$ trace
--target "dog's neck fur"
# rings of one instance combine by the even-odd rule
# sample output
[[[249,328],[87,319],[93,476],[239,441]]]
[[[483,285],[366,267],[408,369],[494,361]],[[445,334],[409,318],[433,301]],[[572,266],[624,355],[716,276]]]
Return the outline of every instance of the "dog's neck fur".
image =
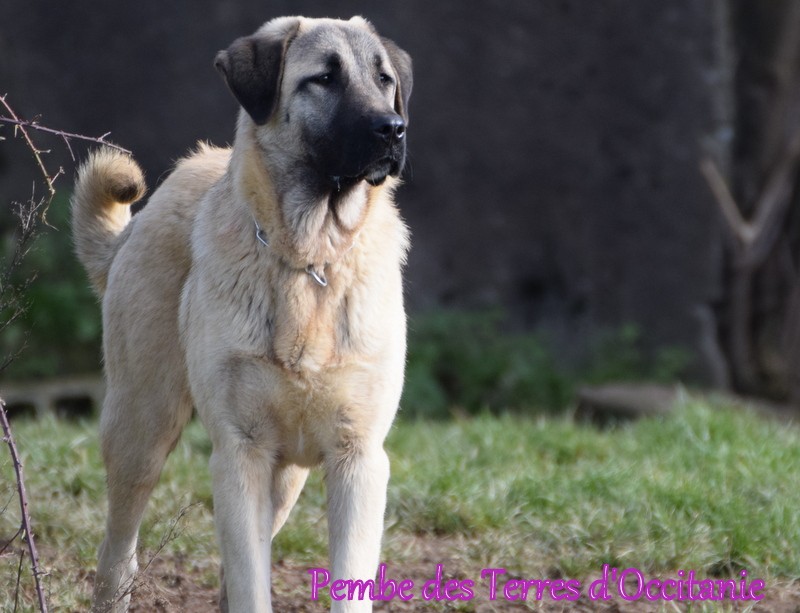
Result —
[[[241,201],[250,204],[249,214],[266,235],[271,248],[290,265],[300,268],[313,267],[320,270],[339,259],[352,248],[357,236],[364,224],[372,203],[383,188],[370,186],[364,180],[338,190],[333,183],[329,189],[320,190],[297,176],[305,171],[300,162],[291,160],[287,164],[285,153],[270,156],[270,151],[259,146],[252,122],[239,120],[234,148],[247,147],[249,151],[232,156],[231,172],[234,185],[241,195]],[[251,137],[238,137],[242,130],[252,130]]]

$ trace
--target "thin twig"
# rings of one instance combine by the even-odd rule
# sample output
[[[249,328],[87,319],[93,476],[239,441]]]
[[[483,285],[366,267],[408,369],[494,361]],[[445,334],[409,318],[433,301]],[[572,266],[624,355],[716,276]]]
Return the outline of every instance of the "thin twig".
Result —
[[[19,219],[20,231],[10,262],[4,271],[0,272],[0,309],[6,316],[0,324],[0,330],[25,312],[26,306],[21,298],[24,294],[30,279],[23,283],[15,283],[11,274],[18,269],[36,234],[38,218],[46,224],[45,214],[55,195],[55,181],[65,172],[61,166],[55,174],[48,172],[41,155],[49,151],[37,147],[28,130],[35,130],[58,136],[65,144],[73,160],[75,159],[71,144],[73,139],[104,145],[129,153],[124,149],[107,141],[108,133],[96,138],[57,130],[39,125],[37,121],[22,120],[9,105],[6,95],[1,95],[0,102],[10,117],[0,114],[0,121],[13,125],[16,135],[21,135],[34,157],[49,193],[37,200],[35,187],[30,199],[25,205],[19,205],[16,212]],[[0,398],[0,420],[3,432],[3,441],[8,445],[16,475],[17,494],[21,511],[21,526],[14,539],[21,535],[26,544],[33,574],[40,613],[47,613],[47,604],[41,578],[46,574],[40,568],[31,522],[21,460],[12,433],[4,403]],[[26,549],[22,548],[15,595],[15,609],[19,601],[21,572]],[[10,355],[0,365],[1,372],[15,356]]]
[[[75,161],[75,156],[71,144],[73,139],[102,145],[113,148],[130,155],[131,152],[107,140],[110,131],[99,137],[92,137],[51,128],[41,125],[35,120],[27,120],[20,118],[7,101],[7,93],[0,97],[0,103],[5,109],[9,116],[0,114],[0,123],[6,123],[14,126],[15,132],[21,134],[28,147],[34,156],[48,190],[49,196],[45,204],[41,209],[41,220],[46,223],[46,215],[50,204],[55,196],[55,182],[65,172],[62,166],[53,174],[48,171],[42,159],[42,154],[50,152],[47,150],[39,149],[33,141],[27,129],[35,130],[59,137],[64,143],[73,161]]]
[[[187,514],[195,507],[202,506],[201,502],[196,502],[181,508],[177,516],[172,519],[167,530],[162,536],[158,545],[143,568],[137,570],[136,574],[132,577],[124,588],[116,597],[115,602],[119,602],[128,596],[133,594],[144,582],[144,576],[147,572],[155,560],[167,546],[171,542],[180,536],[179,525]]]
[[[24,315],[28,307],[28,303],[25,299],[26,292],[30,285],[35,279],[35,273],[22,282],[17,282],[13,277],[15,271],[19,269],[37,234],[37,220],[39,210],[46,205],[47,200],[43,198],[36,202],[33,195],[27,204],[17,204],[15,211],[19,221],[19,232],[10,261],[4,270],[0,272],[0,310],[3,314],[0,324],[0,332]],[[18,349],[4,356],[0,361],[0,373],[2,373],[24,348],[29,331],[26,330],[24,338]]]
[[[16,129],[20,132],[34,156],[50,193],[51,200],[55,195],[54,182],[58,175],[51,177],[44,165],[41,156],[42,151],[38,149],[31,139],[24,124],[15,113],[11,106],[6,102],[7,94],[0,97],[0,102],[6,110],[11,115],[10,122],[16,123]]]
[[[16,116],[8,117],[0,114],[0,122],[7,123],[16,126],[21,129],[25,128],[29,128],[33,129],[60,137],[66,144],[74,162],[75,158],[70,145],[72,139],[99,144],[118,150],[124,153],[131,154],[130,151],[105,139],[112,133],[108,132],[98,137],[93,137],[59,130],[47,127],[40,124],[34,120],[24,120]],[[5,96],[0,96],[0,101],[5,102]]]
[[[19,562],[17,572],[14,607],[13,613],[17,613],[19,602],[20,588],[22,572],[24,561],[24,550],[20,550]]]
[[[3,439],[9,448],[16,475],[17,489],[20,503],[22,528],[29,555],[31,560],[31,565],[39,606],[40,613],[47,613],[47,604],[42,585],[41,578],[45,573],[39,569],[38,554],[33,536],[32,524],[28,509],[28,500],[24,482],[23,466],[13,437],[5,407],[5,403],[0,398],[0,421],[3,431]]]
[[[10,546],[23,532],[23,528],[20,524],[20,526],[15,534],[10,538],[7,541],[0,550],[0,555],[2,555]],[[0,513],[0,515],[5,514],[7,508],[11,501],[10,499],[9,501]]]

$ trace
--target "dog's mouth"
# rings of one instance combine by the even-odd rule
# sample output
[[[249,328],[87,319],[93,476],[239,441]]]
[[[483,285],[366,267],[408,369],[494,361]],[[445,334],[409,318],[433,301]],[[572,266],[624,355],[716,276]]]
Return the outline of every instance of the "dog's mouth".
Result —
[[[331,175],[329,178],[334,189],[338,191],[364,181],[373,186],[378,186],[384,183],[388,176],[398,176],[401,170],[401,162],[390,155],[371,163],[360,172],[349,175]]]
[[[400,170],[398,161],[391,157],[387,157],[373,164],[364,175],[364,179],[371,185],[376,186],[381,185],[389,175],[398,175]]]

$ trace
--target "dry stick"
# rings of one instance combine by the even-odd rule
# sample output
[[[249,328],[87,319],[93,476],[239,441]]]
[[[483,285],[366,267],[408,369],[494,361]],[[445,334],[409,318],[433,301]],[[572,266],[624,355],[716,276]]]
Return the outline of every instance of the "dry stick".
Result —
[[[139,589],[144,583],[144,575],[149,569],[153,563],[170,542],[174,540],[180,535],[179,528],[179,524],[188,513],[195,507],[203,506],[200,501],[181,508],[177,516],[173,518],[167,530],[162,536],[158,545],[143,568],[137,570],[136,574],[132,577],[124,588],[116,597],[114,603],[119,602]],[[136,556],[136,552],[132,555]]]
[[[31,520],[28,510],[28,501],[24,481],[23,468],[12,433],[5,408],[5,403],[0,399],[0,421],[2,425],[4,442],[8,445],[16,474],[17,488],[20,503],[22,528],[30,557],[40,612],[47,613],[47,605],[40,577],[45,574],[39,567],[38,555],[33,536]]]
[[[69,150],[72,159],[75,160],[69,141],[71,139],[79,140],[101,144],[127,154],[131,154],[130,151],[107,140],[111,133],[110,131],[98,137],[92,137],[63,131],[51,128],[41,125],[35,120],[24,120],[17,117],[7,117],[0,114],[0,122],[7,123],[22,128],[31,128],[43,132],[57,136],[63,139]],[[0,96],[0,101],[4,101],[5,96]]]
[[[49,191],[49,198],[42,211],[42,221],[46,222],[46,214],[50,203],[55,195],[55,182],[64,172],[63,168],[59,168],[57,172],[51,175],[47,170],[43,162],[41,154],[50,152],[37,148],[26,129],[28,128],[58,136],[63,140],[73,160],[75,159],[70,142],[71,139],[75,139],[98,144],[113,148],[130,155],[131,152],[106,140],[110,132],[98,137],[91,137],[49,128],[32,121],[21,119],[7,102],[7,93],[0,97],[0,102],[10,116],[0,115],[0,122],[12,125],[20,132],[28,147],[33,154]]]
[[[12,261],[11,268],[18,264],[25,252],[22,243],[32,236],[35,225],[35,215],[41,207],[41,218],[44,223],[47,208],[55,195],[54,183],[64,171],[62,167],[54,174],[49,174],[42,159],[42,154],[46,152],[35,145],[28,131],[29,128],[59,136],[63,140],[74,160],[70,139],[76,139],[91,142],[127,151],[105,140],[108,134],[95,138],[61,131],[41,126],[37,123],[20,119],[3,94],[0,98],[0,103],[11,117],[0,115],[0,122],[8,123],[15,126],[15,131],[21,135],[34,157],[49,191],[49,197],[43,199],[37,204],[31,198],[31,207],[27,211],[20,210],[20,219],[23,229],[23,236],[18,243]],[[45,573],[40,570],[38,556],[33,535],[31,519],[28,510],[28,501],[24,482],[23,469],[12,433],[3,401],[0,398],[0,421],[2,425],[4,442],[8,445],[14,466],[16,475],[18,496],[22,515],[21,528],[31,560],[31,564],[39,606],[40,613],[47,613],[47,605],[41,580]],[[4,288],[8,279],[4,277],[2,284]]]
[[[19,123],[21,121],[6,101],[7,94],[0,97],[0,102],[11,116],[10,121],[16,122],[17,128],[23,137],[34,156],[47,185],[51,199],[55,194],[54,182],[61,172],[61,169],[55,176],[51,177],[44,165],[41,156],[42,152],[35,146],[24,126]]]

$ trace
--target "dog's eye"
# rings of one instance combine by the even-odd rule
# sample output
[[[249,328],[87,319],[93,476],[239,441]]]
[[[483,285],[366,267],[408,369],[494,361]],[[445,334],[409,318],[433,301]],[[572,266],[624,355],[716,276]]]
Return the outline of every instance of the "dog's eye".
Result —
[[[379,80],[380,84],[386,86],[390,85],[394,82],[391,76],[385,73],[381,72],[379,75]]]
[[[329,72],[310,77],[309,82],[322,86],[327,86],[331,85],[333,81],[333,77],[332,73]]]

